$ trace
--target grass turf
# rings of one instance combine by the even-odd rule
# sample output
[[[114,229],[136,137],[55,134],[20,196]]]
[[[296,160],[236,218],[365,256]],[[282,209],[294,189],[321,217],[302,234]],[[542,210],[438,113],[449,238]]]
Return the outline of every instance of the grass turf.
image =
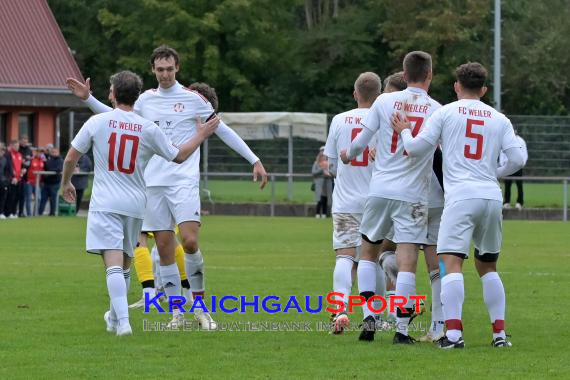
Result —
[[[567,344],[570,333],[564,328],[569,319],[568,290],[569,225],[558,222],[505,222],[505,238],[500,266],[507,294],[507,329],[515,346],[507,350],[492,350],[490,322],[481,296],[481,286],[469,259],[465,266],[466,294],[464,317],[466,349],[442,352],[427,344],[403,347],[391,345],[392,333],[378,333],[374,343],[357,342],[357,331],[334,337],[324,332],[142,332],[142,320],[167,321],[167,315],[145,315],[139,310],[130,313],[135,336],[121,339],[105,332],[102,316],[108,303],[101,259],[84,254],[85,218],[39,218],[0,221],[0,263],[4,295],[0,300],[2,334],[0,340],[0,378],[181,378],[376,378],[383,375],[392,378],[420,377],[425,378],[570,378],[570,369],[567,363]],[[201,247],[206,257],[209,294],[224,295],[323,295],[330,291],[334,258],[331,248],[331,220],[293,218],[205,217],[201,234]],[[250,311],[245,314],[215,314],[217,321],[284,321],[309,322],[328,321],[328,314],[255,314]],[[429,294],[428,278],[423,263],[418,268],[418,294]],[[132,303],[141,295],[134,274],[129,298]],[[362,315],[358,310],[351,320],[358,321]],[[429,317],[424,314],[419,321],[427,322]]]

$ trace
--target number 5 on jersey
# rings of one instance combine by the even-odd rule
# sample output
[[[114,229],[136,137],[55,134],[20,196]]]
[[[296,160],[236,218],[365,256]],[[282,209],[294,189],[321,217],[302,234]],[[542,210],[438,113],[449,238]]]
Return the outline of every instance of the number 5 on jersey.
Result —
[[[134,172],[136,163],[136,157],[138,152],[139,140],[138,136],[123,134],[120,137],[118,155],[118,161],[115,156],[116,148],[117,133],[113,132],[110,136],[108,141],[109,145],[108,168],[109,171],[113,171],[117,170],[122,173],[131,174]],[[130,159],[128,167],[124,167],[126,145],[129,141],[131,146],[130,155]]]
[[[362,160],[360,161],[356,158],[355,158],[350,162],[351,166],[361,167],[365,167],[368,166],[369,162],[369,149],[370,148],[366,147],[362,154]],[[353,128],[351,132],[351,141],[354,141],[357,136],[362,130],[362,128]]]
[[[483,135],[473,132],[473,126],[484,126],[484,120],[467,119],[466,132],[465,136],[468,138],[475,139],[476,143],[475,152],[473,153],[470,145],[466,144],[464,147],[464,157],[475,160],[479,160],[482,158],[483,144],[484,139]]]

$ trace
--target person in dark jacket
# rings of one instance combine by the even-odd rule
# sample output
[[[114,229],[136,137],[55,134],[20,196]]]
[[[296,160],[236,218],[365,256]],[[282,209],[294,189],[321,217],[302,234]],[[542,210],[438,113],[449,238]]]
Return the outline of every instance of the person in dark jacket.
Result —
[[[6,215],[4,215],[4,209],[8,192],[8,188],[11,182],[13,175],[13,171],[11,161],[9,155],[6,154],[6,147],[4,143],[0,142],[0,219],[6,219]]]
[[[81,175],[74,175],[71,180],[76,190],[76,215],[79,210],[84,194],[84,192],[88,185],[88,175],[83,174]],[[89,173],[92,169],[92,163],[90,159],[87,155],[82,155],[78,162],[74,173]]]
[[[7,155],[12,164],[13,175],[8,188],[8,192],[4,209],[4,213],[8,218],[13,219],[18,218],[18,206],[21,201],[23,194],[22,178],[23,166],[23,158],[19,151],[19,140],[12,140],[7,150]]]
[[[26,211],[26,216],[32,216],[31,208],[31,204],[32,190],[28,185],[28,176],[32,158],[33,154],[31,147],[29,143],[27,135],[21,135],[19,143],[19,152],[22,156],[22,170],[21,177],[22,179],[20,184],[21,190],[18,205],[18,216],[23,218],[24,214],[24,206]]]
[[[59,148],[52,148],[48,158],[45,163],[44,168],[45,171],[52,171],[58,174],[46,175],[43,180],[44,185],[42,191],[39,212],[39,216],[43,215],[47,201],[49,198],[50,206],[50,216],[55,216],[56,205],[61,179],[61,174],[63,167],[63,159],[60,157]]]

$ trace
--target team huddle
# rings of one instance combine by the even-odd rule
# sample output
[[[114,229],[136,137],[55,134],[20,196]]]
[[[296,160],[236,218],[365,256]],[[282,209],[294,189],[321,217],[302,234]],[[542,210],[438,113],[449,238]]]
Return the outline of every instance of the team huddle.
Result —
[[[333,247],[337,254],[332,289],[349,297],[355,266],[359,293],[367,300],[376,295],[399,295],[410,299],[404,311],[397,309],[394,343],[407,344],[415,342],[408,332],[408,324],[414,316],[410,296],[416,294],[416,269],[419,249],[423,250],[432,285],[432,324],[429,333],[420,340],[436,341],[440,348],[462,348],[463,261],[468,257],[471,239],[475,247],[475,264],[483,284],[483,293],[493,328],[493,347],[510,346],[505,333],[505,292],[496,268],[502,240],[502,197],[497,177],[507,176],[523,166],[523,158],[510,121],[502,114],[480,101],[486,90],[486,69],[477,63],[467,63],[457,68],[455,88],[459,101],[442,106],[427,94],[432,78],[431,55],[418,51],[407,54],[403,63],[403,72],[386,78],[383,94],[380,78],[374,73],[362,73],[355,82],[354,96],[359,108],[334,116],[324,152],[328,159],[330,172],[336,177],[333,195]],[[174,78],[179,68],[178,53],[162,45],[152,53],[150,64],[159,86],[140,95],[142,84],[137,74],[125,71],[111,76],[109,98],[115,109],[102,104],[89,94],[89,79],[84,83],[69,78],[68,87],[97,114],[87,121],[73,141],[64,164],[62,187],[65,200],[73,201],[76,193],[70,181],[77,160],[93,148],[95,175],[87,224],[86,251],[102,255],[106,269],[110,306],[104,317],[108,330],[120,336],[132,334],[127,299],[132,257],[145,295],[153,299],[158,276],[167,296],[180,296],[184,287],[187,299],[205,296],[204,260],[198,244],[200,220],[199,173],[199,145],[214,132],[230,147],[252,164],[254,181],[261,177],[261,189],[267,182],[267,174],[259,159],[236,133],[219,120],[215,113],[217,99],[207,92],[182,87]],[[359,339],[372,342],[378,326],[378,315],[365,306],[363,327]],[[346,312],[333,315],[335,333],[342,333],[350,321]],[[208,313],[197,311],[194,316],[204,329],[216,329],[216,324]],[[158,259],[154,274],[151,257],[146,240],[149,233],[153,233]],[[174,307],[171,325],[180,325],[185,315]],[[503,166],[497,167],[501,151],[507,158]],[[175,236],[176,227],[179,231],[179,243]]]
[[[410,344],[416,342],[408,333],[408,326],[413,314],[411,295],[416,295],[416,271],[419,249],[423,248],[432,286],[432,323],[430,332],[420,340],[433,341],[442,349],[463,348],[462,304],[464,300],[463,261],[468,258],[471,240],[475,245],[474,261],[483,285],[483,295],[491,319],[494,347],[507,347],[511,345],[505,333],[505,292],[496,268],[502,241],[502,196],[497,178],[509,175],[520,169],[524,163],[523,154],[510,121],[502,114],[480,101],[486,90],[487,69],[477,63],[467,63],[457,68],[454,88],[459,101],[442,106],[427,94],[432,78],[431,56],[424,52],[416,51],[407,54],[403,61],[405,89],[397,91],[398,78],[388,77],[384,93],[380,95],[380,78],[374,73],[362,73],[355,83],[354,96],[359,108],[336,116],[333,120],[325,151],[332,171],[336,176],[333,198],[333,246],[337,255],[333,278],[333,291],[348,295],[352,285],[351,273],[358,256],[357,275],[359,293],[367,300],[376,294],[390,294],[384,285],[396,286],[392,294],[409,299],[404,311],[397,309],[394,344]],[[374,313],[365,305],[363,327],[359,340],[372,341],[378,325]],[[344,312],[333,316],[335,333],[341,333],[348,323],[348,317]],[[497,166],[501,151],[508,158],[502,167]],[[391,251],[395,244],[396,264]]]

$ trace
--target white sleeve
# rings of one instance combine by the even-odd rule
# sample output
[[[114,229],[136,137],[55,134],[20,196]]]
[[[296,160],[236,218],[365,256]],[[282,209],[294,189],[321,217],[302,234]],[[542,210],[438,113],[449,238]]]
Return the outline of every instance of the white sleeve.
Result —
[[[524,164],[524,160],[523,153],[521,148],[515,146],[507,149],[503,152],[507,157],[507,161],[505,165],[497,168],[497,177],[499,178],[508,176],[516,172],[522,168]]]
[[[111,111],[114,109],[104,104],[95,98],[94,96],[90,95],[88,99],[83,102],[91,109],[91,111],[97,114]]]
[[[501,142],[501,151],[505,151],[513,147],[522,148],[520,141],[516,137],[513,126],[509,120],[505,118],[505,122],[504,131]]]
[[[336,177],[337,175],[338,162],[338,158],[336,157],[329,157],[328,160],[328,169],[331,174]]]
[[[406,129],[402,131],[401,136],[404,146],[404,148],[410,157],[415,156],[415,157],[422,156],[426,155],[433,152],[438,144],[433,144],[427,140],[420,137],[419,135],[415,138],[412,137],[411,129]]]
[[[86,154],[92,146],[93,128],[92,126],[95,122],[90,118],[82,127],[71,143],[72,147],[81,153]]]
[[[351,143],[348,153],[348,158],[351,160],[355,158],[359,155],[365,150],[369,143],[376,133],[376,131],[373,131],[367,128],[363,128],[363,129],[358,135],[355,140]]]
[[[259,159],[251,150],[247,144],[241,138],[236,132],[221,121],[220,121],[219,125],[216,130],[215,134],[227,145],[233,150],[239,154],[248,161],[252,165],[256,163]]]
[[[424,140],[434,146],[438,145],[440,141],[444,122],[444,118],[442,110],[444,108],[440,108],[432,114],[428,119],[426,123],[416,137]],[[406,149],[409,154],[411,150]]]
[[[335,121],[336,121],[336,115],[332,121],[329,129],[329,133],[326,141],[324,153],[327,157],[332,158],[338,158],[337,145],[337,129]]]
[[[374,132],[378,131],[380,127],[381,119],[381,99],[384,99],[383,95],[380,95],[373,104],[368,113],[362,125],[363,125],[364,129],[368,129]]]
[[[153,153],[162,157],[168,161],[173,161],[179,153],[179,149],[173,145],[171,141],[167,138],[163,131],[153,123],[148,123],[145,127],[148,131],[149,134],[148,145]]]

